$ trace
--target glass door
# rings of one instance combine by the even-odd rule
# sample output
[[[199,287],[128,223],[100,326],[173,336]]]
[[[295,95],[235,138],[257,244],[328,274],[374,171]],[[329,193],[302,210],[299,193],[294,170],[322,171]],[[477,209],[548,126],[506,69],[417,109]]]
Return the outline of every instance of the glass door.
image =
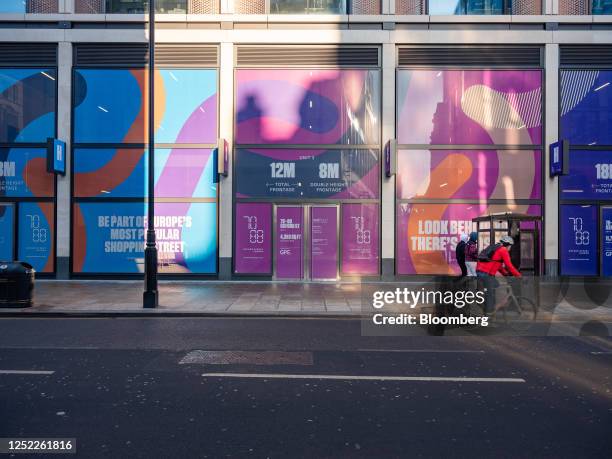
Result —
[[[311,205],[309,215],[309,270],[310,278],[314,280],[336,280],[339,276],[339,206],[335,205]]]
[[[275,206],[275,235],[274,239],[275,243],[274,252],[274,277],[278,279],[303,279],[304,275],[304,210],[302,206]]]

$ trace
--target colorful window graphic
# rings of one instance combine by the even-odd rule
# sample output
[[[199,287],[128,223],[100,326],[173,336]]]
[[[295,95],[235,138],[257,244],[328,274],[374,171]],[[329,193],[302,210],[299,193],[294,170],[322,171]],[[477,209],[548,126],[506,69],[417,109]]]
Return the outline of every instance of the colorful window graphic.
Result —
[[[145,143],[147,136],[146,71],[142,69],[79,69],[74,72],[75,107],[74,128],[74,142],[79,143]],[[156,128],[156,141],[160,143],[190,143],[215,144],[217,137],[217,70],[200,69],[196,70],[168,69],[156,71],[155,92]]]
[[[14,204],[0,203],[0,261],[9,261],[14,259],[14,247],[15,215]]]
[[[598,207],[593,205],[560,205],[560,267],[561,275],[598,275],[598,242],[597,229]]]
[[[360,145],[371,145],[380,143],[380,72],[376,70],[291,70],[268,69],[264,70],[237,70],[236,75],[236,144],[328,145],[333,144]]]
[[[560,137],[569,140],[570,144],[583,146],[592,145],[612,145],[612,112],[610,108],[612,104],[612,71],[602,70],[562,70],[561,75],[561,92]]]
[[[541,206],[533,205],[511,205],[461,204],[398,204],[397,213],[397,250],[396,261],[398,274],[457,275],[460,271],[456,263],[455,252],[456,245],[462,232],[468,234],[476,229],[476,225],[471,221],[475,217],[492,213],[506,212],[523,213],[530,215],[541,215]]]
[[[147,154],[143,149],[133,148],[105,149],[75,149],[74,156],[75,197],[119,197],[123,198],[142,197],[147,196],[147,171],[145,165],[147,161]],[[217,186],[214,175],[215,157],[211,149],[189,149],[176,148],[172,149],[157,149],[155,155],[155,187],[156,198],[217,198]]]
[[[264,274],[271,275],[272,271],[272,205],[265,203],[237,203],[235,209],[235,274]]]
[[[237,149],[235,157],[236,196],[242,198],[250,197],[265,198],[294,198],[301,199],[308,198],[331,199],[370,199],[379,197],[380,158],[378,150],[314,150],[292,149]],[[255,176],[259,180],[252,180]]]
[[[541,151],[515,150],[487,150],[479,151],[457,150],[399,150],[397,157],[398,171],[396,184],[398,199],[502,199],[512,201],[518,199],[538,199],[542,198],[541,175]]]
[[[540,70],[399,70],[397,76],[398,143],[417,145],[540,145],[542,141],[542,75]]]
[[[144,273],[144,246],[146,223],[146,204],[135,202],[129,203],[91,202],[74,204],[74,271],[81,273]],[[191,273],[209,274],[216,272],[217,246],[216,222],[217,216],[216,203],[157,203],[155,209],[156,213],[155,224],[159,255],[159,272],[176,274]]]
[[[0,69],[0,143],[45,143],[47,138],[55,136],[56,77],[56,71],[52,69]]]
[[[342,205],[342,249],[341,270],[342,274],[357,275],[378,275],[379,271],[379,204],[361,204],[351,203]]]
[[[569,175],[561,176],[559,181],[561,198],[568,200],[601,200],[612,201],[612,151],[590,150],[572,150],[570,153],[570,168]]]
[[[21,197],[54,197],[54,178],[53,174],[48,173],[46,169],[46,149],[40,148],[0,148],[0,196]]]
[[[53,203],[47,202],[43,203],[25,202],[19,203],[19,210],[18,259],[26,262],[32,265],[36,271],[46,273],[54,272],[54,207]]]

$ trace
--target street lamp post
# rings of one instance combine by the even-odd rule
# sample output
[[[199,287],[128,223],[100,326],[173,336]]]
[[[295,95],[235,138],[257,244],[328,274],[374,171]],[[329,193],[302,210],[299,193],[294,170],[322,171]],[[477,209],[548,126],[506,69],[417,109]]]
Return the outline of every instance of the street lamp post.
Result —
[[[145,255],[145,289],[143,295],[143,308],[156,308],[158,304],[157,263],[158,257],[156,245],[156,238],[154,224],[154,218],[155,214],[154,207],[154,132],[155,127],[154,112],[154,66],[155,44],[154,28],[155,20],[155,0],[149,0],[149,70],[148,74],[149,80],[148,135],[148,210],[146,240]]]

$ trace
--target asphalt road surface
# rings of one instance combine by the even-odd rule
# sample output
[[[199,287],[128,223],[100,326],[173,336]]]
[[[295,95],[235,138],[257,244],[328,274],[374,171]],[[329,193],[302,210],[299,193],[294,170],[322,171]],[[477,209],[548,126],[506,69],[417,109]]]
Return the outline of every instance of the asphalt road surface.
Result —
[[[224,318],[158,318],[45,319],[41,318],[0,319],[0,437],[25,438],[76,438],[78,458],[332,457],[609,457],[612,446],[612,340],[593,337],[423,337],[378,338],[361,336],[359,321],[322,319]]]

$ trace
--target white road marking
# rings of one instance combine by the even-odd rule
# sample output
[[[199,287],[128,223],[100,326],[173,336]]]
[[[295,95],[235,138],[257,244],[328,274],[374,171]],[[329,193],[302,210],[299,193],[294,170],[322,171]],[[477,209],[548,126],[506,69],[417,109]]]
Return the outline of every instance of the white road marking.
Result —
[[[415,376],[411,377],[407,376],[372,376],[350,375],[312,374],[275,374],[231,373],[203,373],[202,377],[221,378],[242,378],[265,379],[310,379],[333,380],[363,380],[386,381],[420,381],[443,382],[488,382],[511,383],[525,383],[526,381],[521,378],[498,378],[476,377],[441,377]]]
[[[55,371],[33,370],[0,370],[0,374],[7,374],[28,375],[51,375],[55,373]]]
[[[608,355],[612,354],[612,351],[594,351],[590,353],[593,355]]]
[[[357,352],[379,352],[402,353],[485,353],[485,350],[453,350],[431,349],[358,349]]]

